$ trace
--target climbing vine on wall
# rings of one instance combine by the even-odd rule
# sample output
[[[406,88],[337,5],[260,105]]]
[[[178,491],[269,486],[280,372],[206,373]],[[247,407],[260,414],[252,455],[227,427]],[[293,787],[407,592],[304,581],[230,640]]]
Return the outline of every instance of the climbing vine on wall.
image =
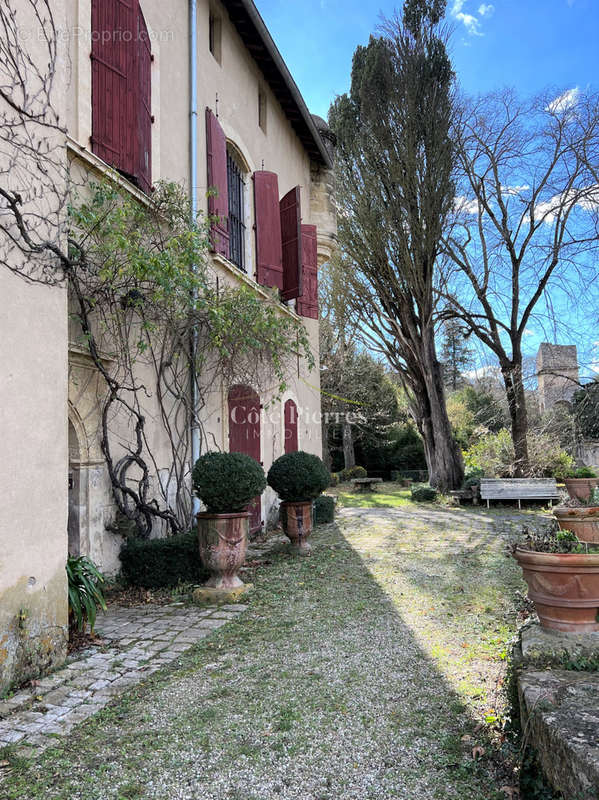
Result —
[[[272,396],[281,391],[299,356],[314,364],[304,328],[295,318],[284,312],[274,295],[260,296],[244,284],[222,282],[209,265],[208,219],[193,219],[184,188],[172,183],[159,184],[149,200],[127,191],[119,174],[92,183],[85,168],[67,157],[66,132],[61,116],[65,93],[58,65],[66,42],[58,35],[49,0],[25,0],[18,4],[0,4],[0,194],[0,266],[25,281],[50,287],[68,284],[71,337],[87,350],[103,381],[97,400],[101,415],[99,436],[118,509],[143,537],[158,523],[174,533],[190,525],[192,508],[189,478],[192,428],[198,431],[202,449],[215,448],[202,423],[210,391],[232,382],[249,384]],[[35,37],[22,37],[22,31],[35,31]],[[161,453],[156,452],[156,439],[162,439]],[[159,425],[165,436],[155,435]],[[146,418],[153,414],[150,430]]]

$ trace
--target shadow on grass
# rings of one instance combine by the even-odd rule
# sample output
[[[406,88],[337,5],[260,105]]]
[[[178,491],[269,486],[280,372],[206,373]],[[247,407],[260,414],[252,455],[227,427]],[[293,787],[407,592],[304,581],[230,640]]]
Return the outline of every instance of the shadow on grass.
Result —
[[[292,800],[380,800],[421,797],[430,800],[498,800],[503,783],[486,757],[476,762],[471,755],[472,744],[482,736],[473,732],[477,721],[422,646],[401,613],[336,524],[315,530],[312,557],[302,559],[284,549],[271,555],[269,566],[255,568],[250,610],[180,657],[177,668],[165,669],[83,725],[34,764],[18,763],[2,787],[5,798],[115,800],[127,797],[228,800]]]

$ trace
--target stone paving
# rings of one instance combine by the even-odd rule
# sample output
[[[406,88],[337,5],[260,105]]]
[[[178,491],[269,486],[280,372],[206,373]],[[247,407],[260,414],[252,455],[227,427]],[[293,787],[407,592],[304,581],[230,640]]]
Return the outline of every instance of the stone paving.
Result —
[[[213,607],[186,606],[183,602],[160,606],[150,604],[136,607],[109,606],[107,613],[98,615],[96,631],[103,642],[72,657],[60,669],[0,703],[0,746],[18,745],[24,754],[42,750],[51,745],[53,737],[68,734],[72,728],[97,712],[113,699],[178,657],[183,652],[246,609],[246,605],[236,604]]]

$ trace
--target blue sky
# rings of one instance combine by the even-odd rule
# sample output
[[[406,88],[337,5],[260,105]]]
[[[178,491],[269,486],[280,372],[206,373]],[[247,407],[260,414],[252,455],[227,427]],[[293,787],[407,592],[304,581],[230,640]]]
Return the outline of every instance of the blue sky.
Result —
[[[554,89],[556,97],[573,87],[598,89],[599,79],[599,0],[447,0],[447,18],[452,28],[450,52],[459,83],[466,93],[474,94],[512,85],[526,96],[547,89]],[[353,52],[358,44],[365,44],[383,16],[391,17],[399,3],[386,0],[256,0],[259,9],[312,112],[326,117],[331,100],[348,89]],[[590,320],[587,309],[568,310],[560,314],[560,331],[553,331],[539,320],[529,326],[524,344],[525,354],[531,358],[543,340],[577,344],[582,375],[587,376],[599,371],[599,334],[596,329],[596,313]],[[483,351],[479,356],[479,364],[484,364],[490,356]]]
[[[599,0],[495,0],[489,2],[478,0],[448,0],[448,17],[453,27],[451,54],[460,84],[469,93],[483,92],[506,85],[514,86],[526,94],[550,87],[563,88],[596,86],[599,75],[598,43],[599,39]],[[398,6],[398,2],[359,0],[257,0],[258,7],[312,112],[325,117],[331,100],[348,89],[352,55],[357,45],[366,43],[371,32],[375,31],[382,15],[389,17]]]

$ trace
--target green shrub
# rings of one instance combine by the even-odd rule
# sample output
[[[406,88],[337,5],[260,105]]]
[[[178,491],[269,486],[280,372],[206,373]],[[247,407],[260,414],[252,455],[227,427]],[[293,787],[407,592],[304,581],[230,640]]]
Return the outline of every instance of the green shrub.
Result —
[[[390,478],[392,482],[399,482],[403,479],[402,478],[400,471],[396,470],[392,470],[390,473]]]
[[[589,467],[584,466],[576,469],[570,469],[564,477],[573,478],[593,478],[598,477],[596,473],[593,469]]]
[[[484,477],[484,472],[480,468],[475,468],[465,473],[464,479],[462,484],[462,488],[467,489],[479,484],[482,477]]]
[[[327,495],[321,495],[314,500],[314,524],[317,525],[331,523],[334,521],[335,505],[335,498]]]
[[[331,474],[329,487],[334,487],[338,486],[340,481],[340,477],[339,473],[334,472],[332,473]]]
[[[314,455],[301,451],[295,451],[281,456],[272,464],[267,477],[268,483],[277,493],[281,500],[299,502],[311,500],[316,497],[329,486],[331,476],[321,459]]]
[[[266,485],[265,475],[261,465],[248,455],[237,453],[222,453],[215,452],[205,454],[198,459],[193,469],[192,478],[194,489],[210,513],[232,513],[244,510],[254,497],[262,493]]]
[[[411,499],[415,502],[429,502],[434,501],[437,497],[437,490],[429,486],[424,485],[420,486],[417,486],[411,489]]]
[[[341,476],[343,481],[348,481],[352,479],[358,478],[362,478],[367,477],[367,471],[364,467],[357,465],[347,468],[342,471]]]
[[[463,453],[466,472],[480,471],[485,477],[494,478],[513,477],[516,468],[513,444],[509,431],[505,428],[495,433],[488,433]],[[552,477],[561,478],[573,467],[573,458],[560,447],[558,439],[550,434],[531,431],[527,438],[528,442],[530,477]]]
[[[123,545],[120,554],[123,575],[129,584],[148,589],[154,589],[175,586],[179,583],[202,583],[208,576],[208,571],[201,565],[197,535],[195,531],[164,538],[145,540],[132,538]]]
[[[93,632],[98,608],[106,611],[106,604],[101,586],[104,582],[104,578],[94,563],[86,556],[69,556],[66,565],[66,569],[68,580],[68,590],[69,612],[79,631],[83,630],[85,623],[88,622]]]

